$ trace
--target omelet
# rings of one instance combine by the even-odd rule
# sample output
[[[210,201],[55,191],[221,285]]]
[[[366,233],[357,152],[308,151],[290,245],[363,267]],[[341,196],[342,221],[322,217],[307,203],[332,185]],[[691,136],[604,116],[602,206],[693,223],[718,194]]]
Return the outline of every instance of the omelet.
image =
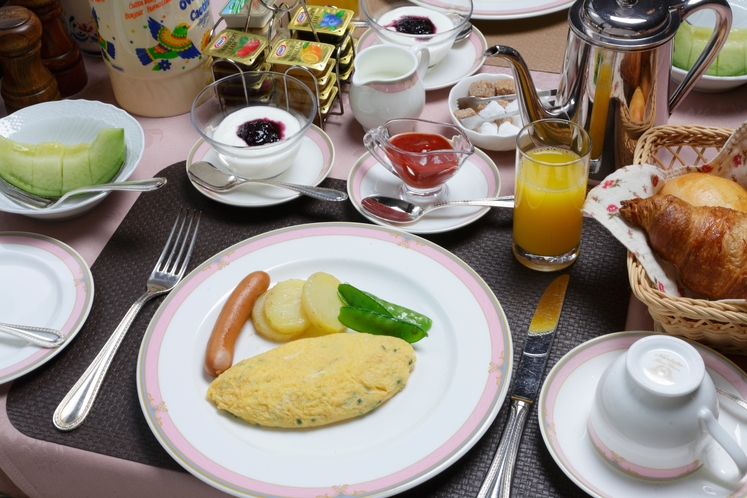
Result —
[[[288,428],[304,428],[321,426],[362,415],[376,408],[404,388],[416,361],[413,347],[403,340],[395,337],[349,332],[296,340],[236,364],[216,378],[209,386],[207,396],[217,407],[257,426]]]

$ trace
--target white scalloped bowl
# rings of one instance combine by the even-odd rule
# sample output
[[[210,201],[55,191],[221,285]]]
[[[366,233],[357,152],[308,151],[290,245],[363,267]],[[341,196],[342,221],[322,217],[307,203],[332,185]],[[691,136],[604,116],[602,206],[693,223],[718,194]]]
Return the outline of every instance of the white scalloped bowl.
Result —
[[[144,132],[138,121],[120,108],[102,102],[83,100],[62,100],[37,104],[21,109],[6,117],[0,119],[0,135],[16,141],[31,144],[52,141],[68,145],[94,141],[100,129],[109,127],[124,128],[125,132],[126,156],[124,164],[112,181],[125,181],[131,176],[141,159],[144,148]],[[109,191],[73,197],[56,207],[40,210],[23,207],[0,193],[0,211],[25,215],[33,218],[49,220],[62,220],[77,217],[91,210],[107,196]]]

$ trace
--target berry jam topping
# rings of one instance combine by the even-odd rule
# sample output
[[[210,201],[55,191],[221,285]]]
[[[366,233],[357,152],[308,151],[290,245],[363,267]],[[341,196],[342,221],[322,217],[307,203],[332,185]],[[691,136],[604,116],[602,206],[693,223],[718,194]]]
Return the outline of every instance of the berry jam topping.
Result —
[[[236,132],[237,136],[244,140],[250,146],[257,146],[277,142],[283,139],[283,134],[285,126],[282,122],[274,121],[266,118],[262,118],[246,122],[239,126]]]
[[[403,33],[417,35],[432,34],[436,34],[436,28],[433,22],[428,17],[420,16],[411,16],[404,16],[388,25],[387,28],[393,28],[397,31]]]

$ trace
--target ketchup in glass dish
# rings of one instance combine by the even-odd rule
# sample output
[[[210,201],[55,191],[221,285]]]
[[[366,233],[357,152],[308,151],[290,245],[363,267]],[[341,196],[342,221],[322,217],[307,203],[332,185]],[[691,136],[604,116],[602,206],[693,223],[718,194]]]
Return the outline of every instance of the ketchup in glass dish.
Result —
[[[397,134],[388,140],[392,146],[385,151],[397,175],[410,186],[417,189],[430,189],[438,187],[447,181],[456,171],[460,167],[461,159],[457,153],[449,152],[454,147],[444,136],[437,134],[417,132]]]

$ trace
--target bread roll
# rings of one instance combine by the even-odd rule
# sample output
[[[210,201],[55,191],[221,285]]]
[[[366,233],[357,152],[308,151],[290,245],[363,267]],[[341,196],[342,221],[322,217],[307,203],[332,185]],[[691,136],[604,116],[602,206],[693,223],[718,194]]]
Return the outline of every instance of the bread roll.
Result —
[[[662,195],[673,195],[695,206],[726,207],[747,213],[747,191],[736,182],[719,176],[696,172],[683,175],[667,182],[658,193]]]

